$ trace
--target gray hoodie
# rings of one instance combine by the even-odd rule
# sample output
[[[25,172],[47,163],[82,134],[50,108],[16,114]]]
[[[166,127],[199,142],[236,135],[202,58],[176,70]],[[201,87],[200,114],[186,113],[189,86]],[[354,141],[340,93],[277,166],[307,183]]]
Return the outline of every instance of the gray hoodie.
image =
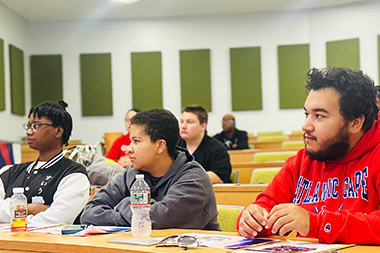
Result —
[[[121,226],[130,226],[132,214],[130,207],[130,189],[135,180],[135,174],[144,174],[144,178],[151,189],[151,209],[150,213],[153,229],[174,228],[220,230],[220,228],[217,218],[218,213],[214,191],[208,175],[198,162],[186,151],[181,149],[177,151],[177,156],[169,170],[159,181],[155,186],[152,186],[152,177],[149,173],[135,170],[132,165],[110,182],[103,188],[89,201],[85,207],[80,221],[85,224]]]

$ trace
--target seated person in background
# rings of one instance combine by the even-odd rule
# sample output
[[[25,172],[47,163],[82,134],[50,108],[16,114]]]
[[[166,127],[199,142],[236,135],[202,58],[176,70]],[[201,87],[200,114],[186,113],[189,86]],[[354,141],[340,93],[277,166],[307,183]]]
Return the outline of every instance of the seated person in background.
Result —
[[[220,183],[229,183],[231,182],[230,178],[231,170],[230,158],[226,148],[223,144],[216,140],[215,140],[208,136],[206,131],[208,116],[207,112],[202,106],[190,106],[185,108],[182,114],[180,124],[180,134],[182,139],[179,142],[179,146],[187,149],[194,157],[196,161],[200,163],[207,172],[213,184]]]
[[[380,86],[375,86],[376,92],[376,102],[377,106],[379,109],[380,111]]]
[[[122,136],[115,140],[111,148],[106,155],[106,158],[112,159],[113,160],[125,168],[129,167],[131,164],[131,160],[129,159],[129,155],[127,150],[129,145],[130,145],[130,133],[129,135],[130,125],[131,119],[141,110],[137,109],[132,109],[127,112],[125,119],[125,125],[128,132],[127,134]]]
[[[132,119],[130,129],[131,143],[128,150],[133,164],[103,188],[99,190],[87,204],[81,217],[81,222],[85,224],[103,225],[130,226],[132,215],[130,207],[130,190],[135,180],[136,174],[144,174],[144,179],[151,188],[151,207],[150,214],[153,229],[175,228],[221,230],[217,219],[217,211],[215,195],[210,181],[205,171],[186,150],[175,149],[179,138],[179,132],[178,121],[172,113],[163,109],[155,109],[153,110],[140,112]]]
[[[72,129],[72,119],[70,115],[66,110],[67,104],[63,100],[57,103],[47,102],[30,109],[28,116],[28,122],[25,126],[28,145],[39,152],[39,157],[37,161],[14,165],[0,171],[0,222],[10,223],[10,198],[13,194],[13,187],[23,187],[28,203],[27,207],[29,224],[45,224],[72,223],[88,201],[90,184],[88,179],[86,170],[82,165],[64,157],[62,149],[63,145],[67,145]]]
[[[223,117],[223,124],[222,122],[223,131],[212,138],[214,138],[219,141],[223,143],[224,143],[228,150],[235,150],[248,149],[248,141],[247,132],[236,129],[235,124],[235,119],[233,115],[232,114],[228,114]]]
[[[256,199],[254,203],[245,208],[238,218],[237,224],[238,230],[242,236],[249,238],[271,234],[278,234],[283,235],[295,229],[300,235],[317,238],[320,242],[333,243],[380,244],[380,158],[380,134],[378,109],[376,105],[376,97],[373,81],[361,72],[343,68],[322,69],[324,70],[312,69],[308,74],[308,79],[307,89],[310,91],[304,105],[306,117],[302,128],[306,147],[298,151],[297,155],[288,158],[284,166],[267,187]]]

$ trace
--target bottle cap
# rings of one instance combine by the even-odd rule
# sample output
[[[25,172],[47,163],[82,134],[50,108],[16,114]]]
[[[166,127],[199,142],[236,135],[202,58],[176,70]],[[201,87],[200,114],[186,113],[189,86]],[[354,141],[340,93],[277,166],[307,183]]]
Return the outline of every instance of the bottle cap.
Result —
[[[13,188],[13,193],[24,193],[24,188],[20,187],[15,187],[17,188]]]
[[[138,174],[134,177],[137,179],[144,179],[144,174]]]

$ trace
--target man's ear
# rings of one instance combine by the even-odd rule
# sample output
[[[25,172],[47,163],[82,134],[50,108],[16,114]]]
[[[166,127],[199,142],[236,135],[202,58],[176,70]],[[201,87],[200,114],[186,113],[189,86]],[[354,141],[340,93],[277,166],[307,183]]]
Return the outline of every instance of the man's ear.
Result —
[[[157,141],[158,148],[157,152],[159,153],[157,154],[161,154],[166,150],[167,144],[166,146],[166,141],[162,139],[161,139]]]
[[[349,129],[350,133],[355,134],[361,131],[365,120],[365,116],[363,115],[359,116],[359,117],[354,119],[349,122]]]
[[[205,131],[206,131],[207,125],[207,123],[205,122],[201,124],[202,130]]]
[[[56,138],[60,138],[63,134],[64,130],[61,126],[58,126],[55,131],[56,131]]]

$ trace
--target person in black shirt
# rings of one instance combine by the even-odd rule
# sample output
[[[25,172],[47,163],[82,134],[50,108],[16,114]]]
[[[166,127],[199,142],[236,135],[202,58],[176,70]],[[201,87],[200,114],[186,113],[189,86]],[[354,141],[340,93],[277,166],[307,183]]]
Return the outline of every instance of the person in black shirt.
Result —
[[[226,146],[228,150],[235,150],[248,149],[248,141],[247,132],[236,129],[235,124],[235,119],[233,115],[232,114],[228,114],[223,117],[223,124],[222,122],[223,131],[220,133],[214,136],[213,138],[221,142]]]
[[[182,139],[180,140],[179,145],[181,147],[187,148],[189,152],[193,155],[196,161],[199,162],[206,171],[209,176],[212,183],[229,183],[231,182],[230,178],[231,170],[230,158],[226,148],[222,143],[208,136],[206,131],[208,116],[207,112],[202,106],[190,106],[185,108],[182,114],[180,124],[180,135]]]

